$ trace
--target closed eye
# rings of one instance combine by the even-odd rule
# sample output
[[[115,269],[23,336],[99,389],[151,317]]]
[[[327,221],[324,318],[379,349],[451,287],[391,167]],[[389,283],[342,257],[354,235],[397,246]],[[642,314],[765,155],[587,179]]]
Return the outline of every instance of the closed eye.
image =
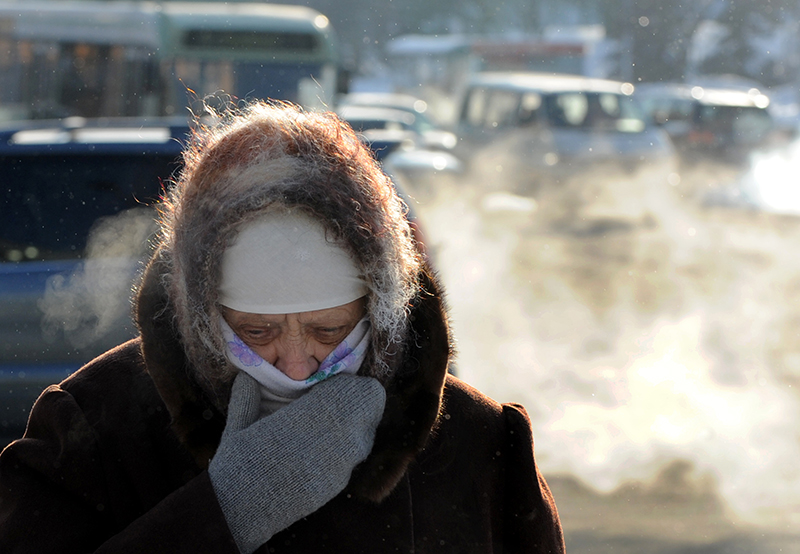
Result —
[[[349,326],[339,326],[335,327],[318,327],[314,328],[315,339],[325,344],[332,344],[341,342],[346,336],[349,331]]]
[[[272,341],[277,336],[279,331],[277,329],[269,328],[245,328],[243,329],[235,330],[236,334],[249,345],[263,345]]]

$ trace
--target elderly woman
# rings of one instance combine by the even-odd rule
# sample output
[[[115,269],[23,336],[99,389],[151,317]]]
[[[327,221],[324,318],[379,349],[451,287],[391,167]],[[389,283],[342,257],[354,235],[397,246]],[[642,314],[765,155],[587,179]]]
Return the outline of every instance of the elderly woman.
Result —
[[[135,301],[140,336],[99,357],[60,384],[45,389],[32,410],[25,436],[7,447],[0,458],[0,551],[9,552],[164,552],[478,552],[559,553],[565,548],[553,498],[535,463],[530,423],[522,406],[497,403],[448,373],[453,354],[442,288],[418,252],[394,188],[353,132],[332,114],[306,113],[292,106],[258,103],[196,135],[186,150],[183,171],[162,206],[159,244],[145,272]]]

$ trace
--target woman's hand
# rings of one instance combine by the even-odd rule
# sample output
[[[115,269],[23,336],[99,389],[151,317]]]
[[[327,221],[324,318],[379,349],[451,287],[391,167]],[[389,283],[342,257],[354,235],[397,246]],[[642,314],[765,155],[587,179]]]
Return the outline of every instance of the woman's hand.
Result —
[[[274,534],[315,511],[339,494],[347,485],[353,468],[367,457],[372,447],[376,428],[380,421],[385,403],[385,391],[376,379],[344,374],[334,376],[316,385],[302,397],[267,417],[258,420],[260,395],[258,382],[244,372],[240,372],[234,381],[225,429],[219,447],[209,466],[209,472],[214,489],[231,531],[241,551],[245,554],[253,552]]]

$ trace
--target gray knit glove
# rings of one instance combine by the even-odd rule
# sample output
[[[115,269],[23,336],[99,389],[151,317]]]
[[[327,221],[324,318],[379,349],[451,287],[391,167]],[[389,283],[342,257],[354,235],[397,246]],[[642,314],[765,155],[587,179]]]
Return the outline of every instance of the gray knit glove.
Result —
[[[220,444],[208,470],[214,490],[233,536],[242,554],[250,554],[276,533],[317,510],[346,488],[353,468],[367,457],[372,447],[376,428],[381,418],[385,403],[385,389],[373,378],[342,374],[327,379],[312,387],[305,395],[270,415],[257,421],[259,410],[260,395],[258,383],[243,371],[234,380],[226,425]]]

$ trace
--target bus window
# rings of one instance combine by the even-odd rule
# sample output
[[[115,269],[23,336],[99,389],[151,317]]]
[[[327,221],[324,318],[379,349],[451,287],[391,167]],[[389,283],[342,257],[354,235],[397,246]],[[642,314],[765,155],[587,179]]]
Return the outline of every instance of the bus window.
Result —
[[[224,91],[234,91],[234,67],[230,61],[177,60],[171,67],[170,74],[174,76],[176,87],[176,93],[172,101],[177,105],[184,105],[188,102],[192,107],[192,111],[196,113],[198,108],[193,105],[195,100],[201,100],[205,97]]]
[[[162,101],[158,99],[159,77],[151,53],[139,48],[79,43],[53,43],[22,41],[5,51],[2,62],[8,69],[0,73],[0,117],[15,119],[61,118],[76,115],[86,117],[146,115],[157,115]]]
[[[114,81],[109,79],[109,65],[113,62],[110,58],[110,47],[106,45],[66,44],[61,48],[59,63],[59,71],[60,83],[57,99],[58,105],[63,108],[68,115],[78,114],[88,117],[99,117],[104,111],[104,100],[114,92],[107,87]]]
[[[175,93],[172,101],[175,106],[190,104],[194,113],[201,108],[202,101],[218,102],[223,100],[215,98],[220,92],[227,96],[229,91],[239,91],[236,95],[230,93],[230,101],[258,98],[274,98],[309,105],[313,105],[314,95],[319,96],[320,89],[317,81],[322,81],[324,77],[314,78],[308,76],[325,75],[329,72],[327,67],[288,66],[281,63],[265,63],[249,61],[238,62],[218,60],[214,61],[202,61],[187,59],[175,60],[168,72],[173,75]],[[303,92],[310,88],[312,92]]]
[[[287,51],[295,53],[300,52],[312,52],[319,47],[317,36],[307,33],[285,32],[266,32],[194,29],[185,33],[183,37],[183,46],[192,49],[196,48],[205,49],[238,51],[262,51],[266,52]]]
[[[337,86],[338,58],[332,33],[325,17],[310,8],[268,4],[150,3],[80,2],[60,3],[31,1],[23,4],[0,5],[0,120],[82,117],[158,116],[188,113],[186,108],[210,95],[233,100],[267,98],[293,101],[310,108],[330,105]]]

